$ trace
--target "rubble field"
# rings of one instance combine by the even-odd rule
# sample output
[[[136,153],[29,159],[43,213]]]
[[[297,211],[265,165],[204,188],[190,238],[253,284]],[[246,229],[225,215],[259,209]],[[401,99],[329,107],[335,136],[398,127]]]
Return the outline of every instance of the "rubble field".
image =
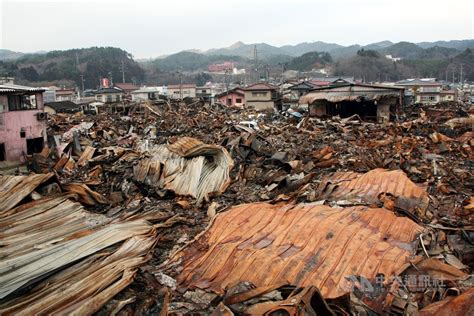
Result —
[[[425,108],[418,106],[402,109],[396,122],[385,123],[363,122],[358,116],[318,118],[272,113],[257,113],[250,110],[198,103],[159,102],[113,106],[99,115],[53,114],[48,121],[48,148],[28,158],[29,174],[0,175],[0,314],[30,314],[165,315],[169,314],[256,315],[463,315],[474,314],[474,289],[472,272],[474,267],[474,130],[474,108],[454,103]]]

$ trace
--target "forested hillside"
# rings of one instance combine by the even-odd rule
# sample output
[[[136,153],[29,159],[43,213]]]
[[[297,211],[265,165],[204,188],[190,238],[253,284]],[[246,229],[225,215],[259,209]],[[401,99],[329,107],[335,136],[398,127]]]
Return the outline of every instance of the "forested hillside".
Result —
[[[122,82],[122,64],[125,70],[125,81],[130,82],[134,81],[138,83],[144,80],[144,72],[137,62],[134,61],[132,55],[121,49],[110,47],[94,47],[83,49],[74,49],[62,51],[53,51],[43,54],[27,54],[13,61],[0,61],[0,74],[16,77],[17,82],[28,84],[29,83],[53,84],[59,81],[70,81],[81,87],[81,75],[84,79],[84,84],[85,88],[96,88],[99,83],[99,78],[111,75],[115,82]]]
[[[334,52],[343,56],[335,57],[330,53],[322,51],[311,51],[297,57],[277,54],[261,55],[257,59],[230,54],[250,47],[241,43],[220,51],[228,54],[216,54],[215,50],[211,52],[196,52],[186,51],[155,59],[137,63],[131,54],[119,48],[107,47],[97,47],[23,55],[13,60],[0,60],[0,76],[14,76],[17,83],[36,86],[62,85],[82,87],[82,77],[86,88],[97,88],[101,77],[112,77],[114,82],[122,82],[122,66],[124,67],[125,81],[148,85],[174,83],[184,80],[201,84],[212,79],[212,75],[206,73],[210,64],[232,61],[237,68],[245,68],[250,73],[255,71],[280,73],[284,70],[294,70],[302,72],[324,68],[329,75],[353,76],[368,81],[391,81],[414,77],[431,77],[459,81],[461,65],[463,69],[463,79],[474,81],[474,49],[470,48],[460,51],[457,47],[471,45],[473,41],[458,41],[454,44],[449,41],[446,47],[424,43],[424,48],[416,44],[407,42],[393,43],[386,41],[363,46],[358,45],[339,47],[332,46]],[[305,49],[311,46],[332,47],[314,42],[293,46],[284,46],[287,50],[291,48]],[[395,62],[385,56],[389,55],[402,59]],[[441,45],[446,42],[437,42]]]

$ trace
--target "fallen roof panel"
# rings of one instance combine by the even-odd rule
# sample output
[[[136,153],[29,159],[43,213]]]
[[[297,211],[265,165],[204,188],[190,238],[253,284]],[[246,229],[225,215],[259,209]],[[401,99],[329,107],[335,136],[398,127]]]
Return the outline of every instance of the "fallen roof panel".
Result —
[[[132,281],[137,267],[149,260],[148,253],[156,241],[156,234],[154,226],[142,219],[130,220],[120,220],[87,211],[78,203],[68,199],[75,194],[60,194],[53,197],[45,197],[13,208],[9,206],[16,204],[32,191],[40,183],[50,178],[52,174],[13,177],[0,177],[3,193],[18,194],[18,199],[8,201],[0,212],[0,300],[0,314],[32,314],[67,313],[73,310],[81,313],[90,314],[97,310]],[[38,283],[37,287],[28,292],[27,288]],[[119,248],[115,251],[108,248],[115,245]]]
[[[412,212],[416,210],[420,210],[423,216],[429,204],[429,196],[425,189],[412,182],[402,170],[388,170],[380,169],[374,169],[364,174],[352,172],[337,172],[329,176],[323,178],[318,188],[318,199],[341,200],[361,199],[370,203],[380,202],[382,194],[390,194],[394,199],[394,206],[407,211]]]
[[[226,149],[221,146],[204,144],[204,143],[196,139],[188,137],[183,137],[171,145],[164,145],[150,146],[146,143],[140,145],[139,150],[143,152],[148,152],[151,157],[143,159],[134,167],[134,175],[137,180],[157,188],[162,188],[170,190],[180,195],[189,195],[195,198],[199,201],[207,197],[210,192],[223,192],[230,183],[230,171],[233,167],[233,161]]]
[[[9,210],[14,207],[26,197],[35,190],[38,185],[45,182],[53,177],[54,173],[48,173],[46,174],[39,174],[27,176],[10,176],[6,175],[0,176],[0,212]]]
[[[406,217],[398,217],[390,210],[361,207],[339,208],[309,204],[291,205],[281,204],[255,203],[235,207],[218,215],[208,231],[198,237],[195,241],[174,256],[170,262],[181,262],[183,270],[177,278],[181,287],[207,289],[222,294],[226,288],[241,281],[249,281],[257,287],[279,284],[290,284],[300,287],[317,286],[325,298],[335,298],[347,292],[349,281],[344,278],[353,275],[360,275],[372,280],[378,272],[388,276],[394,275],[414,252],[413,242],[418,233],[422,232],[422,227]]]
[[[440,301],[431,304],[419,311],[419,316],[428,316],[455,315],[474,315],[474,288],[471,288],[459,296],[454,296],[448,297]]]

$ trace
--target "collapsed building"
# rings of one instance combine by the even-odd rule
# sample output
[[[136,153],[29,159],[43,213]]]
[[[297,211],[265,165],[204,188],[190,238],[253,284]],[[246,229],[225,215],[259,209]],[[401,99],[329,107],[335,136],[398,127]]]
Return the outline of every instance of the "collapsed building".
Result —
[[[328,116],[338,116],[344,118],[356,115],[365,120],[380,121],[389,121],[393,119],[403,104],[404,89],[399,87],[376,85],[356,83],[340,80],[327,87],[316,88],[300,98],[299,104],[305,104],[309,106],[310,115],[319,117]]]

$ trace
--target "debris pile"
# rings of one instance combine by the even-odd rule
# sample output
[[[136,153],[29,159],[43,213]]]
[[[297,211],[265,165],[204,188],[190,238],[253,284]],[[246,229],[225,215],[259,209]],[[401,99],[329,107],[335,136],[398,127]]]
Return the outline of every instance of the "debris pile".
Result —
[[[48,134],[50,147],[32,157],[29,164],[35,175],[0,178],[0,217],[3,252],[0,292],[3,298],[0,309],[4,313],[38,313],[79,311],[89,313],[102,309],[106,313],[128,312],[145,313],[271,314],[280,311],[295,315],[318,313],[345,315],[353,313],[431,314],[452,310],[469,312],[473,302],[471,271],[474,267],[473,133],[471,112],[457,105],[441,109],[405,109],[401,122],[380,124],[363,122],[359,117],[319,119],[303,115],[258,114],[251,111],[199,104],[161,104],[136,104],[119,113],[56,115],[49,118]]]

